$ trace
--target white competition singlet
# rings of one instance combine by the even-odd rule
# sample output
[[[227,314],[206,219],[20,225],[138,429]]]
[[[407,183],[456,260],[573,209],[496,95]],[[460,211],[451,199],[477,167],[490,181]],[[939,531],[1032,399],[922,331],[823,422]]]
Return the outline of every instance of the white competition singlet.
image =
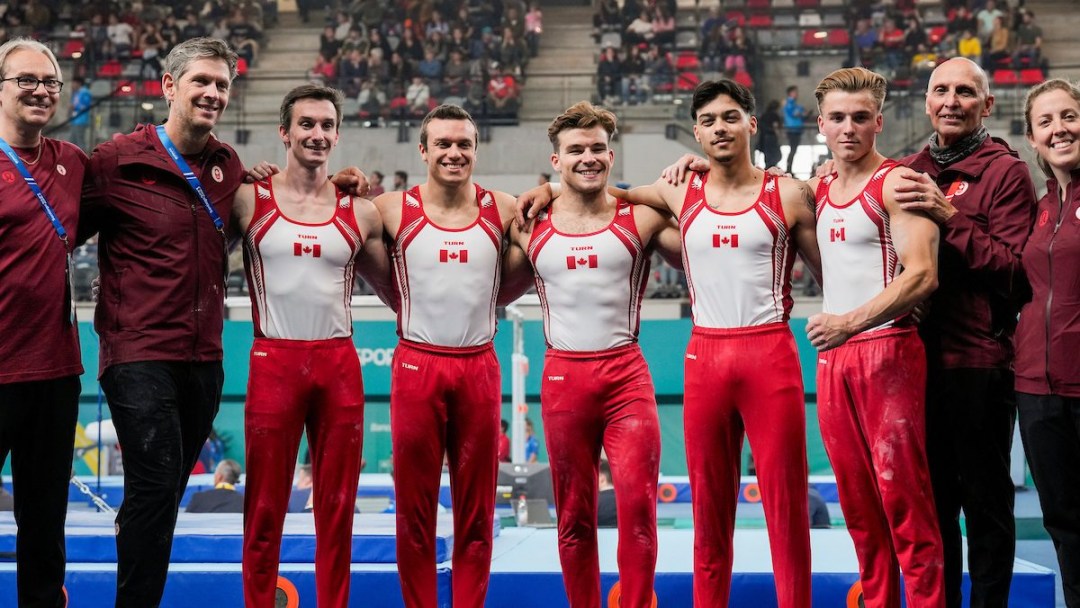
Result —
[[[640,309],[650,265],[634,221],[632,204],[619,200],[614,218],[609,226],[595,233],[576,235],[561,233],[554,226],[549,211],[542,212],[537,220],[527,253],[535,272],[537,288],[544,315],[544,331],[549,348],[567,351],[586,352],[606,350],[636,342],[640,323]]]
[[[821,256],[824,296],[823,311],[832,314],[844,314],[862,305],[880,293],[892,282],[898,271],[898,257],[892,241],[889,215],[884,205],[883,186],[886,177],[891,170],[900,165],[895,161],[886,159],[873,175],[862,192],[852,200],[836,203],[829,194],[830,186],[836,178],[836,174],[828,175],[819,182],[816,193],[817,225],[817,238]],[[868,331],[892,327],[897,320],[891,320]]]
[[[354,279],[354,260],[363,243],[349,195],[337,190],[338,204],[331,219],[318,225],[293,221],[282,213],[275,200],[272,183],[268,180],[255,183],[255,212],[243,242],[256,337],[298,340],[317,340],[352,336],[351,298]]]
[[[398,332],[402,339],[443,347],[466,347],[486,344],[493,339],[496,329],[496,299],[499,285],[503,241],[502,220],[493,194],[475,185],[480,214],[472,225],[458,229],[443,228],[433,223],[425,214],[418,185],[403,194],[400,228],[391,252],[399,301]]]
[[[779,193],[779,178],[766,174],[756,201],[743,211],[731,213],[717,211],[707,204],[705,194],[708,173],[694,172],[688,185],[679,221],[682,238],[682,253],[691,302],[694,326],[708,328],[740,328],[787,321],[792,305],[790,286],[794,252]]]

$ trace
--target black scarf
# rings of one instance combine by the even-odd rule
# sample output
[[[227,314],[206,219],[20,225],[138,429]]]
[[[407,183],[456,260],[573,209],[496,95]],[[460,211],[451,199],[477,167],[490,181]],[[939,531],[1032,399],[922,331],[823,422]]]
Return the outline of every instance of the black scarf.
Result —
[[[946,147],[939,146],[937,132],[931,135],[929,141],[929,154],[939,165],[946,166],[965,158],[975,151],[989,135],[985,127],[981,125],[976,131],[950,146]]]

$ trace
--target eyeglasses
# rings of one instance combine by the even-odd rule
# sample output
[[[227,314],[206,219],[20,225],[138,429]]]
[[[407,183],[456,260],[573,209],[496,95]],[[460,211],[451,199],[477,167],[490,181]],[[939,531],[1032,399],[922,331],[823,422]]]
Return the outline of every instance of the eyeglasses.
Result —
[[[45,90],[50,93],[57,93],[62,90],[64,83],[56,78],[40,79],[33,77],[25,77],[2,78],[0,82],[15,81],[18,87],[24,90],[33,91],[37,89],[39,84],[44,86]]]

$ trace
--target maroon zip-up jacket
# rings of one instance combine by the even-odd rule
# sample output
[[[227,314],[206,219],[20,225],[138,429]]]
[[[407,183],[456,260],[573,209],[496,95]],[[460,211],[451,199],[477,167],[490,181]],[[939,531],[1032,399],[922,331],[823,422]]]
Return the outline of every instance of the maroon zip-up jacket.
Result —
[[[931,369],[977,368],[988,369],[1010,369],[1013,356],[1011,340],[1015,328],[1021,288],[1020,253],[1030,231],[1036,200],[1033,183],[1027,166],[1003,140],[988,137],[971,155],[946,167],[939,166],[929,154],[929,147],[901,161],[914,170],[928,173],[959,212],[941,226],[941,242],[939,250],[939,287],[932,296],[927,317],[920,325],[920,333],[926,345],[928,364]]]
[[[1048,193],[1039,201],[1033,231],[1023,251],[1023,269],[1032,290],[1032,300],[1023,306],[1016,335],[1016,391],[1039,395],[1053,394],[1073,398],[1080,398],[1080,271],[1080,167],[1072,172],[1064,203],[1059,198],[1059,186],[1055,179],[1048,180]]]
[[[96,148],[90,159],[79,225],[80,242],[99,232],[100,290],[94,324],[100,338],[100,372],[115,364],[146,361],[207,362],[222,360],[222,334],[227,261],[224,240],[209,215],[159,141],[153,125],[139,125],[131,134],[119,134]],[[245,175],[242,163],[231,148],[212,137],[201,156],[185,158],[201,182],[229,235],[233,198]]]

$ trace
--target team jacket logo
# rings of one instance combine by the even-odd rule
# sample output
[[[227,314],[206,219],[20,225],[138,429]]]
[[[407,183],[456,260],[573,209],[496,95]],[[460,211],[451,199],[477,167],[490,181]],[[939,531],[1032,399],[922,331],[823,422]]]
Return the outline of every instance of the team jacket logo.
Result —
[[[699,174],[695,174],[691,182],[691,188],[696,190],[700,190],[703,186],[701,178]]]
[[[715,248],[719,248],[729,246],[732,248],[739,248],[739,238],[737,233],[733,233],[729,235],[713,234],[713,242],[712,246]]]
[[[846,241],[845,227],[841,227],[837,228],[834,227],[829,229],[829,238],[830,242],[834,242],[839,241],[843,242]]]
[[[296,242],[294,244],[294,256],[298,257],[302,257],[306,255],[310,255],[315,258],[321,257],[321,245],[317,244],[307,244]]]
[[[1041,214],[1038,221],[1038,226],[1041,227],[1047,224],[1049,219],[1049,215],[1048,210],[1044,209]],[[1078,210],[1078,214],[1080,214],[1080,210]],[[1077,216],[1080,217],[1080,215]]]
[[[269,191],[263,187],[259,186],[255,187],[258,198],[270,200],[271,196]]]
[[[969,188],[969,183],[961,178],[959,178],[951,184],[947,193],[946,194],[946,199],[950,201],[955,197],[963,195]]]
[[[65,166],[61,164],[57,164],[56,166],[56,170],[61,176],[65,176],[67,173],[66,167]]]
[[[440,249],[439,258],[440,263],[450,263],[454,262],[463,263],[468,263],[468,249],[462,249],[458,250]]]
[[[598,268],[598,256],[594,254],[595,255],[582,256],[578,257],[573,255],[567,256],[566,260],[568,269],[573,270],[579,267],[584,268]]]
[[[14,174],[9,171],[4,171],[0,176],[5,182],[9,184],[14,183]]]
[[[223,172],[220,166],[214,166],[211,171],[211,175],[213,180],[218,183],[222,182],[224,177]]]

